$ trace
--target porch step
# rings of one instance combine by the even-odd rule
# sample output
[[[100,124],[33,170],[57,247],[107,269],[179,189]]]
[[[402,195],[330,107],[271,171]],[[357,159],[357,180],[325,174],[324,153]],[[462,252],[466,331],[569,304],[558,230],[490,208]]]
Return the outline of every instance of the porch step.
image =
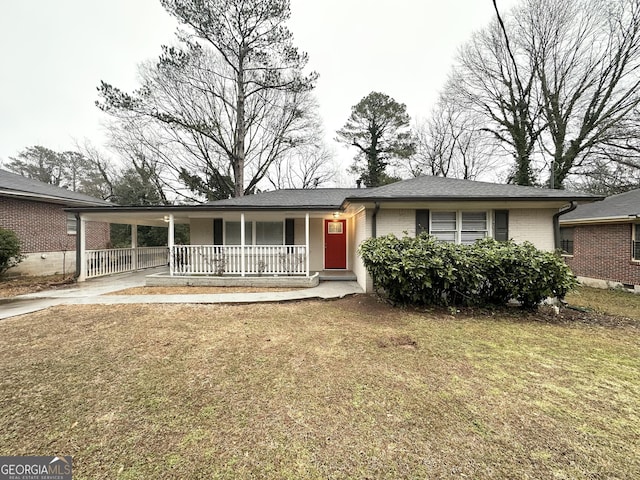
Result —
[[[356,275],[351,271],[341,271],[337,270],[337,271],[326,270],[319,272],[319,281],[356,281],[357,279]]]

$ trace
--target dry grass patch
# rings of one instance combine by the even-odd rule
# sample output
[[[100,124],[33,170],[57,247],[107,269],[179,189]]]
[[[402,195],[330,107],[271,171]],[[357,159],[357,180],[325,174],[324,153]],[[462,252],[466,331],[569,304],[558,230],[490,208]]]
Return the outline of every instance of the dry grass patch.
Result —
[[[370,478],[640,478],[640,337],[637,329],[583,324],[568,326],[514,313],[460,317],[393,309],[365,295],[332,302],[315,301],[270,305],[136,305],[60,307],[0,322],[0,451],[4,454],[73,454],[75,478],[234,478],[315,479]]]
[[[66,287],[76,282],[71,277],[67,277],[61,275],[35,276],[4,277],[0,278],[0,298],[10,298],[19,295],[38,292],[44,290],[54,289]]]

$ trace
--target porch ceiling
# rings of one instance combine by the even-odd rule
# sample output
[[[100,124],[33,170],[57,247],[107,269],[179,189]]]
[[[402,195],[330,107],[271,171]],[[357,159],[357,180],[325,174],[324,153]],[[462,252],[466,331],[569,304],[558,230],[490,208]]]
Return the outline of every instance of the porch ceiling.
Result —
[[[237,210],[227,211],[189,211],[156,210],[136,211],[82,211],[82,217],[88,221],[104,222],[116,224],[131,224],[153,226],[167,227],[168,223],[164,220],[171,212],[174,216],[174,224],[189,224],[191,219],[214,218],[240,219],[241,214],[244,213],[247,220],[294,218],[304,218],[307,212],[297,210],[285,211],[241,211]],[[309,218],[327,218],[334,212],[330,211],[309,211]]]
[[[167,227],[168,223],[164,221],[164,216],[169,214],[169,212],[154,211],[152,212],[120,212],[115,211],[111,212],[88,212],[82,213],[82,217],[88,221],[105,222],[115,224],[131,224],[151,226]],[[189,223],[189,218],[181,214],[176,215],[174,212],[174,223]]]

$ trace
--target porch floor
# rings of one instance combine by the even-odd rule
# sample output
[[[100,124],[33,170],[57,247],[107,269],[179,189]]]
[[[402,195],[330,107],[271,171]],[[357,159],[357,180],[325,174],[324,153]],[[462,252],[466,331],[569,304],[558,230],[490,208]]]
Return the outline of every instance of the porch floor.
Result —
[[[320,276],[317,272],[308,277],[304,276],[230,276],[190,275],[176,274],[172,276],[167,272],[148,275],[145,282],[146,286],[213,286],[236,287],[278,287],[307,288],[319,286]]]

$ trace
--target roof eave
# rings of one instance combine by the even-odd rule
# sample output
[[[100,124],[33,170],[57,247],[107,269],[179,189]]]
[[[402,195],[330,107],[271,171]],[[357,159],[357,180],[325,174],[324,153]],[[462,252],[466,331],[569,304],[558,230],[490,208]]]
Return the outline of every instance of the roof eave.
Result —
[[[347,197],[344,201],[341,206],[344,207],[346,203],[369,202],[390,202],[394,203],[407,202],[440,202],[463,201],[485,201],[489,202],[504,201],[519,201],[523,202],[532,201],[567,202],[575,201],[580,202],[592,202],[601,200],[605,197],[559,197],[539,196],[535,197],[493,196],[480,196],[458,195],[456,196],[416,196],[386,197],[376,196],[366,197],[362,196],[354,197]]]
[[[619,216],[593,217],[578,218],[574,219],[566,219],[560,218],[560,223],[564,225],[592,224],[613,223],[624,223],[637,221],[639,217],[632,215],[623,215]]]
[[[0,196],[3,196],[33,201],[41,201],[45,202],[71,206],[81,205],[94,206],[98,206],[102,205],[100,201],[95,201],[75,199],[31,193],[32,192],[15,191],[3,189],[4,190],[0,190]]]
[[[98,213],[111,212],[125,212],[164,211],[169,212],[174,211],[178,212],[191,211],[243,211],[247,212],[254,211],[326,211],[330,212],[340,209],[340,206],[294,206],[290,205],[286,206],[219,206],[215,207],[208,205],[177,205],[159,206],[114,206],[110,207],[103,207],[99,206],[89,207],[71,207],[64,210],[75,213],[92,212]]]

